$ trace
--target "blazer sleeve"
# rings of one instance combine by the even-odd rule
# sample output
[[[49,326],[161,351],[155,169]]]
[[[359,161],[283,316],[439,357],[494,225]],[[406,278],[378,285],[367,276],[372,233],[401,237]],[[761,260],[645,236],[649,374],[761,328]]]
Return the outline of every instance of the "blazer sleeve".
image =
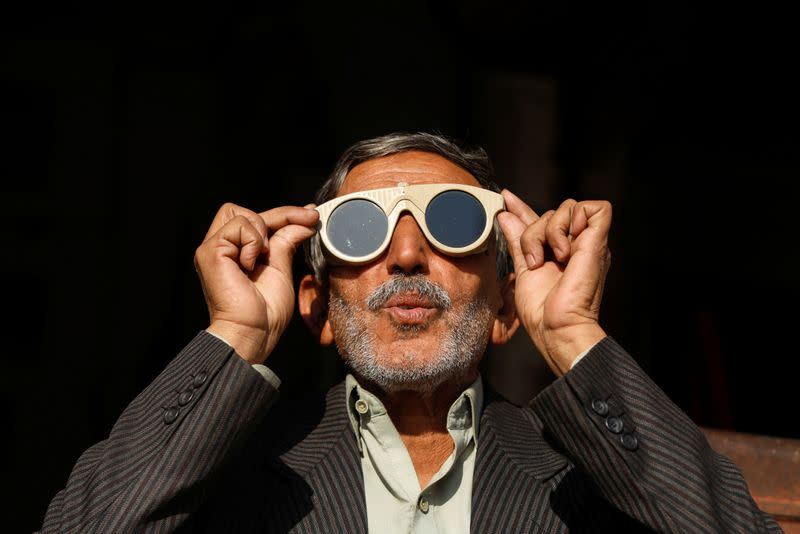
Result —
[[[543,391],[532,402],[532,407],[543,422],[544,430],[571,461],[591,479],[597,490],[608,503],[639,522],[661,532],[778,532],[782,531],[772,518],[757,507],[740,472],[730,460],[712,450],[699,428],[658,387],[610,336],[597,344],[574,368]]]
[[[72,470],[65,488],[52,499],[45,516],[41,532],[158,532],[171,531],[182,525],[205,500],[210,484],[233,449],[244,442],[278,394],[275,388],[221,340],[202,330],[147,388],[131,402],[114,425],[107,439],[96,444],[83,453]]]

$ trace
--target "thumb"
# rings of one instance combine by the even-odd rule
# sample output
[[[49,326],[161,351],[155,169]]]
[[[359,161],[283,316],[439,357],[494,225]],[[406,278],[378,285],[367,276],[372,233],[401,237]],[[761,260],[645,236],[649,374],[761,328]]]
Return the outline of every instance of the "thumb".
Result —
[[[315,228],[294,224],[290,224],[279,228],[269,239],[269,252],[268,261],[269,265],[277,269],[287,276],[291,276],[292,272],[292,264],[293,258],[298,246],[304,241],[313,236],[316,232]]]
[[[507,211],[497,214],[497,220],[507,242],[509,253],[512,259],[514,270],[517,276],[527,269],[527,265],[521,248],[520,239],[526,228],[526,226],[518,216]]]

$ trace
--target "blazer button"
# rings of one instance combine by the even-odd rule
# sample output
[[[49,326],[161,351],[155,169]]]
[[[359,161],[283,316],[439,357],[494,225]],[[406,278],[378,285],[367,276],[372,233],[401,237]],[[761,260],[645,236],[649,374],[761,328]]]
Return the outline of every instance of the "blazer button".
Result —
[[[624,424],[622,419],[614,416],[610,416],[605,420],[605,424],[608,430],[615,434],[619,434],[623,430]]]
[[[177,418],[179,414],[179,409],[176,407],[169,407],[164,411],[163,418],[164,422],[168,425],[173,423]]]
[[[204,371],[202,371],[196,375],[193,380],[192,385],[196,388],[198,388],[204,384],[207,379],[207,373]]]
[[[603,416],[608,413],[609,409],[607,402],[603,400],[592,400],[591,406],[594,412],[599,415]]]
[[[195,393],[193,389],[187,389],[181,393],[178,399],[178,403],[180,406],[184,406],[190,402],[193,398]]]
[[[620,437],[620,441],[625,449],[632,451],[636,450],[638,447],[638,439],[632,434],[622,434]]]

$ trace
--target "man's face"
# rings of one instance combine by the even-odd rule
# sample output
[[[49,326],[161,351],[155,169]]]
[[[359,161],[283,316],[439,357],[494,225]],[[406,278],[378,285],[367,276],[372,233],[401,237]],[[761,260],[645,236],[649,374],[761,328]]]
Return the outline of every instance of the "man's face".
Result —
[[[476,366],[485,349],[496,314],[503,304],[496,272],[494,242],[483,252],[460,258],[448,256],[431,247],[412,216],[406,212],[399,219],[387,250],[377,260],[362,266],[332,266],[330,270],[330,298],[329,317],[334,337],[340,352],[356,373],[387,391],[406,390],[432,391],[443,382],[455,379],[474,381]],[[435,183],[455,183],[480,186],[476,179],[462,168],[439,156],[423,152],[406,152],[365,162],[351,169],[337,196],[359,191],[397,186],[398,181],[412,184]]]

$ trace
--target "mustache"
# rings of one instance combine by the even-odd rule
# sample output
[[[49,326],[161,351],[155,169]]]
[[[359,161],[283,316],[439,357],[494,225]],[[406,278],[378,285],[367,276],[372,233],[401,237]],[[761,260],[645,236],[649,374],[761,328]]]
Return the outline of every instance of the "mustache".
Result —
[[[367,309],[374,312],[380,310],[393,297],[399,294],[415,294],[427,300],[435,307],[447,311],[452,307],[452,301],[447,291],[440,285],[428,279],[423,275],[418,274],[412,275],[396,274],[375,289],[366,300]]]

